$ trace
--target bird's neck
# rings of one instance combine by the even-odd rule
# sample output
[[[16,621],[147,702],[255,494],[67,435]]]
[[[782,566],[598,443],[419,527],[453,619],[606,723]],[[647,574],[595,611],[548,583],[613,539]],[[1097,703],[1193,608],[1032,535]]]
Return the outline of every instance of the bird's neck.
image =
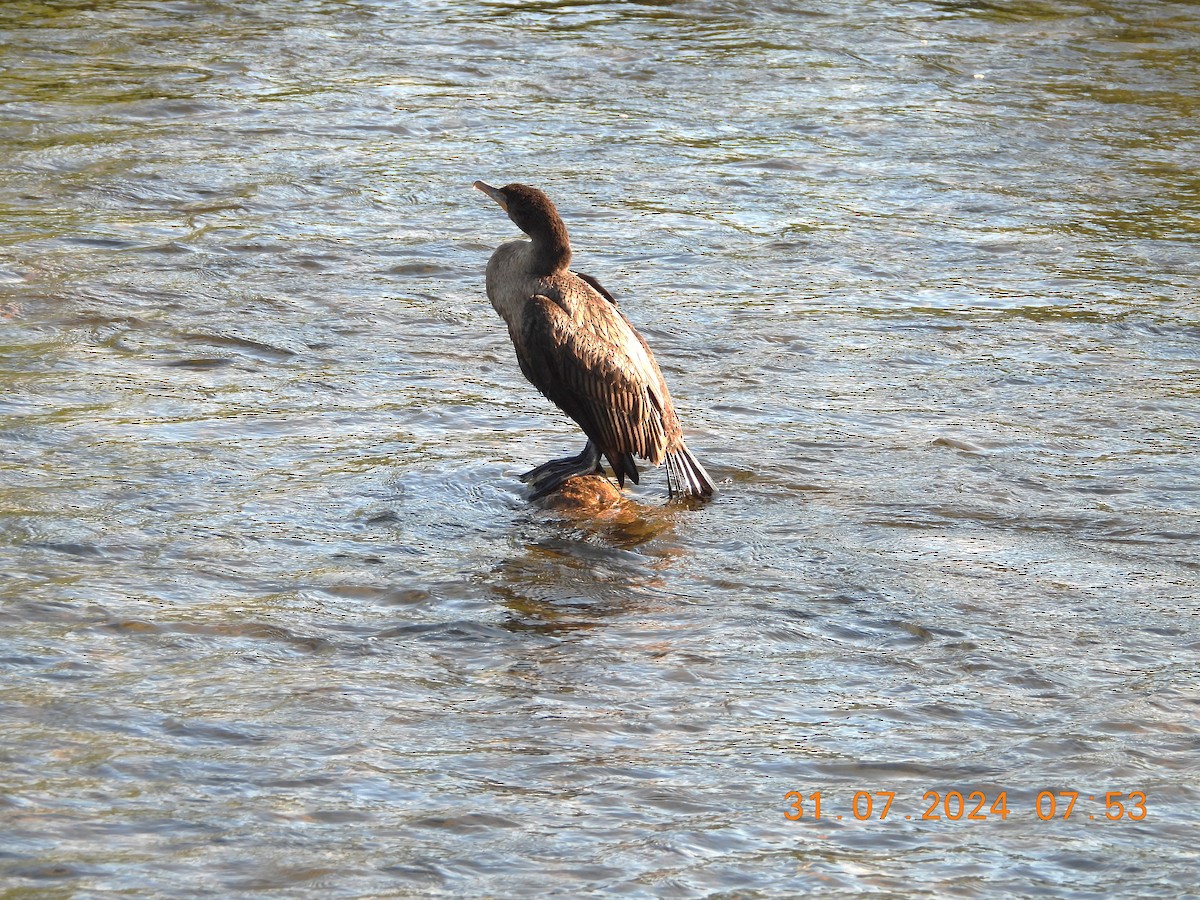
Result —
[[[567,230],[561,220],[556,217],[540,224],[530,236],[532,240],[531,260],[534,270],[533,274],[540,276],[558,274],[566,271],[570,264],[572,255]]]

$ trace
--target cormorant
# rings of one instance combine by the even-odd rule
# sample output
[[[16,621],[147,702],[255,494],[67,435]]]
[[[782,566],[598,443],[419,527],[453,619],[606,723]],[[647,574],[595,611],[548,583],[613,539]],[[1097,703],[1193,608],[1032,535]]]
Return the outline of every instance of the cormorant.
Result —
[[[669,495],[711,496],[713,481],[685,445],[665,381],[647,343],[623,315],[612,295],[590,276],[570,271],[571,251],[567,231],[552,201],[540,190],[517,182],[498,189],[477,180],[473,185],[495,201],[531,240],[504,243],[492,254],[486,269],[487,298],[507,324],[522,373],[535,387],[579,425],[589,439],[579,456],[548,462],[520,476],[532,486],[531,500],[550,494],[572,477],[601,471],[600,458],[605,456],[622,488],[626,477],[639,484],[635,455],[656,465],[666,462]]]

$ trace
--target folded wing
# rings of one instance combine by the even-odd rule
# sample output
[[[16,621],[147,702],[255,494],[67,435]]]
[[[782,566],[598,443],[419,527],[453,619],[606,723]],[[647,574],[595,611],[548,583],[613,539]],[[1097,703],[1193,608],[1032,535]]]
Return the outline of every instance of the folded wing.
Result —
[[[513,333],[522,370],[529,381],[579,425],[606,457],[622,482],[624,474],[638,480],[630,454],[660,465],[678,428],[659,370],[642,339],[612,304],[582,303],[575,306],[538,295],[531,299],[518,334]]]

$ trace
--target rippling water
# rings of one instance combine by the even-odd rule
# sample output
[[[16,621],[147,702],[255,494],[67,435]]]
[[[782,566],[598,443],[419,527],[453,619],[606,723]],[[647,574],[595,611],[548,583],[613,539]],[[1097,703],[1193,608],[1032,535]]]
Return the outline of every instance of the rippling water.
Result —
[[[1200,797],[1200,454],[1200,180],[1200,14],[1194,4],[1099,2],[396,2],[8,2],[0,13],[0,890],[6,896],[229,895],[281,889],[300,896],[585,894],[767,896],[825,893],[1175,896],[1194,890]],[[653,471],[617,516],[595,519],[529,507],[515,474],[580,446],[579,434],[524,382],[481,284],[488,253],[515,229],[470,183],[527,180],[551,192],[573,232],[577,266],[606,283],[658,352],[694,449],[720,483],[716,500],[698,508],[665,504],[665,475]],[[952,791],[982,793],[988,822],[953,818]],[[1034,813],[1041,791],[1059,794],[1052,819]],[[858,791],[875,797],[869,819],[853,816]],[[789,822],[790,790],[805,796],[804,817]],[[1106,819],[1107,791],[1129,814]]]

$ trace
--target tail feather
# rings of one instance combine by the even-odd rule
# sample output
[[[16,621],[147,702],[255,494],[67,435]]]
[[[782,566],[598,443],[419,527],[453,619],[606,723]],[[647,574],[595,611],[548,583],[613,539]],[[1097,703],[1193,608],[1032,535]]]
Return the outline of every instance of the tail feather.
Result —
[[[640,484],[639,472],[632,454],[626,453],[613,458],[609,456],[609,463],[620,486],[624,487],[625,478],[629,477],[634,484]]]
[[[669,496],[679,495],[700,497],[713,495],[714,484],[706,471],[685,445],[680,444],[679,449],[666,455]]]
[[[640,484],[640,477],[638,468],[635,462],[633,454],[625,454],[625,469],[626,473],[630,478],[634,484]]]

